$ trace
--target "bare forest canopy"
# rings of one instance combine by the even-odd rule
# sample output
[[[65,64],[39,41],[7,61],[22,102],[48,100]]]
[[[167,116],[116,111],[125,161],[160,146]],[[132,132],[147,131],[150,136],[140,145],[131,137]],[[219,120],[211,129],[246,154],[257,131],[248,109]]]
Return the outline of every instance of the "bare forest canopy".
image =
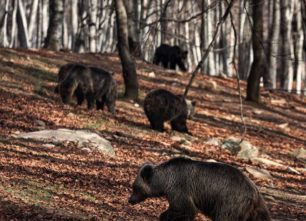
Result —
[[[300,94],[306,94],[305,53],[305,35],[306,29],[305,0],[259,0],[255,1],[247,0],[234,0],[234,4],[231,10],[231,15],[222,24],[207,58],[201,66],[201,71],[213,76],[223,75],[228,76],[238,75],[241,79],[247,79],[251,71],[252,63],[257,56],[253,53],[261,49],[263,58],[260,66],[264,67],[260,74],[265,87],[271,89],[283,90]],[[1,0],[0,5],[0,45],[4,47],[19,48],[38,48],[45,47],[57,50],[71,50],[77,52],[117,52],[116,14],[114,0],[57,0],[53,1],[43,0]],[[179,46],[188,51],[187,63],[189,72],[193,70],[201,60],[213,38],[218,23],[224,14],[230,1],[222,0],[125,0],[125,5],[128,17],[128,26],[129,38],[138,48],[139,56],[148,62],[152,62],[155,49],[162,43]],[[262,33],[258,30],[254,30],[257,21],[261,21]],[[54,36],[49,37],[50,26],[55,27],[56,31]],[[260,15],[256,15],[255,10],[257,6]],[[258,47],[254,42],[254,38],[258,39]]]

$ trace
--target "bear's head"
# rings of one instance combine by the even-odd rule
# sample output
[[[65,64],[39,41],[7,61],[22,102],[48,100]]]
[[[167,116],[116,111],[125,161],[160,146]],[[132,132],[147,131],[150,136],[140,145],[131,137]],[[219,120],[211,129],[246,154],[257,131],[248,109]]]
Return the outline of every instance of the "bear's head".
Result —
[[[195,113],[195,111],[196,101],[192,100],[185,99],[185,101],[187,105],[187,117],[190,119],[192,119]]]
[[[186,60],[187,59],[188,51],[186,50],[181,50],[181,56],[182,60]]]
[[[136,178],[132,186],[133,191],[128,201],[129,203],[133,205],[139,203],[143,201],[147,198],[152,196],[152,192],[151,185],[152,178],[154,171],[154,166],[150,164],[144,164],[140,169]]]
[[[71,100],[75,91],[77,87],[76,82],[69,80],[66,79],[66,80],[62,82],[59,86],[59,92],[63,103],[66,104],[72,103],[71,102]]]

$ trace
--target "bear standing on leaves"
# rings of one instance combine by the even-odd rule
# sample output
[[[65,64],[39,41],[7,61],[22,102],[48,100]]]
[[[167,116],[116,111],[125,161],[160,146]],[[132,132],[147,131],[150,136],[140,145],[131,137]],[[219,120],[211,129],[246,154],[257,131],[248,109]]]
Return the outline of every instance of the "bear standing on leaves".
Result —
[[[68,68],[64,78],[59,81],[58,87],[60,95],[62,99],[63,103],[70,103],[73,95],[77,96],[78,104],[82,104],[83,100],[86,99],[88,109],[92,109],[96,101],[96,106],[97,110],[103,109],[105,104],[108,108],[109,112],[115,115],[115,103],[117,96],[117,87],[116,82],[113,78],[112,74],[102,69],[94,67],[87,67],[83,65],[73,64],[72,67]]]
[[[165,44],[161,44],[155,51],[153,62],[154,64],[159,65],[159,63],[162,63],[163,67],[175,70],[177,65],[178,65],[181,71],[187,71],[187,68],[186,68],[184,63],[187,57],[188,51],[186,51],[182,50],[179,46],[172,46]]]
[[[141,167],[133,184],[133,191],[129,199],[129,203],[136,204],[141,202],[150,197],[166,197],[169,203],[169,208],[160,215],[160,221],[193,221],[198,211],[209,217],[214,221],[271,221],[270,216],[264,200],[253,182],[248,178],[238,169],[229,165],[222,163],[203,162],[182,158],[175,158],[156,166],[146,164]]]
[[[194,113],[194,108],[196,103],[194,101],[190,101],[186,99],[180,95],[176,95],[166,90],[162,89],[157,89],[149,92],[144,100],[144,111],[151,125],[152,129],[162,132],[164,131],[164,121],[170,121],[172,129],[180,132],[189,133],[186,124],[187,118],[191,118]]]

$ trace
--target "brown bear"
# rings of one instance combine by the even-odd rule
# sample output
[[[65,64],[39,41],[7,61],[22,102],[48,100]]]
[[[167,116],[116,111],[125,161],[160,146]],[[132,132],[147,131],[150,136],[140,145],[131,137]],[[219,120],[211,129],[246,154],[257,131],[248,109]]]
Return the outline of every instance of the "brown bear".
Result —
[[[67,74],[64,79],[59,82],[58,86],[60,95],[62,99],[63,103],[70,103],[71,100],[74,94],[77,96],[78,102],[80,105],[86,98],[87,102],[88,109],[92,109],[96,100],[96,109],[103,109],[105,103],[110,113],[115,114],[115,103],[117,96],[117,86],[116,82],[113,78],[112,74],[102,69],[94,67],[89,67],[82,65],[78,64],[74,64],[69,70]]]
[[[183,50],[178,46],[171,46],[167,44],[162,44],[157,48],[156,48],[153,61],[154,64],[159,65],[161,62],[164,68],[168,68],[174,70],[175,70],[177,65],[180,69],[182,71],[187,71],[187,68],[186,68],[184,63],[187,58],[188,52]]]
[[[175,158],[156,166],[147,163],[141,167],[133,184],[133,191],[129,199],[129,203],[134,204],[140,203],[147,198],[156,197],[165,197],[169,203],[169,208],[160,215],[160,221],[193,221],[198,211],[209,217],[214,221],[270,221],[270,215],[262,196],[253,182],[238,169],[225,163],[204,162],[183,158]]]
[[[147,95],[144,100],[144,111],[151,125],[152,129],[162,132],[164,131],[164,121],[170,121],[172,129],[180,132],[189,133],[186,124],[187,118],[191,118],[193,116],[196,103],[195,101],[190,101],[186,99],[181,95],[176,95],[164,89],[157,89],[150,91]]]

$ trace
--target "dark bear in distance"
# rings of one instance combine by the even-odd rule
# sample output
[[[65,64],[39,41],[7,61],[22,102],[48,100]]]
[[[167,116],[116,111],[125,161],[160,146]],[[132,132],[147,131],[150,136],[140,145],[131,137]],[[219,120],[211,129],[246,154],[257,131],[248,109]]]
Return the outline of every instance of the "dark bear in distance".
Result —
[[[164,68],[169,68],[173,70],[177,69],[176,68],[176,65],[178,65],[181,71],[187,71],[187,70],[184,63],[187,57],[188,51],[186,51],[182,50],[179,46],[172,46],[165,44],[161,44],[155,51],[153,62],[154,64],[159,65],[161,62]]]
[[[164,131],[164,121],[170,121],[171,127],[172,129],[180,132],[189,133],[186,124],[187,118],[191,118],[193,116],[196,103],[195,101],[190,101],[186,99],[181,95],[176,95],[166,90],[162,89],[157,89],[150,91],[147,95],[144,100],[144,111],[150,123],[152,129],[162,132]]]
[[[104,103],[108,108],[109,112],[115,115],[115,103],[117,96],[117,86],[116,82],[113,78],[112,74],[102,69],[94,67],[87,67],[83,65],[78,64],[74,64],[69,70],[67,76],[63,80],[59,82],[59,92],[62,99],[63,103],[70,103],[73,95],[76,94],[79,104],[81,104],[85,98],[87,102],[88,109],[92,109],[95,101],[97,110],[104,108]]]
[[[134,205],[143,201],[147,198],[156,197],[166,197],[169,203],[169,208],[160,215],[160,221],[193,221],[198,211],[209,217],[214,221],[270,221],[270,215],[265,203],[255,184],[238,169],[228,164],[196,161],[184,158],[174,158],[157,166],[146,164],[141,167],[133,184],[133,191],[128,202]]]

